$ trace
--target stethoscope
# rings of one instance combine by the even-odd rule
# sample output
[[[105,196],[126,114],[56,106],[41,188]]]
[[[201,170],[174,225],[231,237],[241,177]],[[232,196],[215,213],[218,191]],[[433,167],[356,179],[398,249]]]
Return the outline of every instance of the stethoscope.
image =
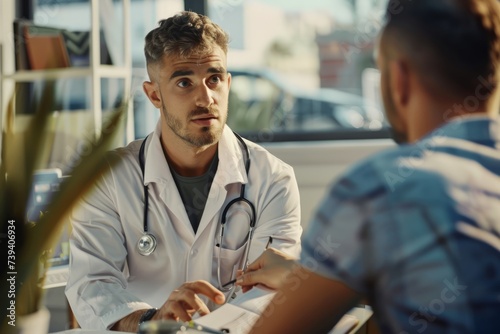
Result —
[[[223,247],[223,240],[225,225],[227,222],[227,215],[231,207],[238,203],[247,205],[250,209],[250,217],[249,229],[246,240],[246,245],[243,257],[244,261],[242,270],[246,269],[249,254],[250,246],[253,236],[256,215],[254,206],[249,200],[244,197],[246,184],[242,184],[239,197],[232,200],[226,205],[222,212],[221,219],[221,225],[218,245],[219,245],[217,273],[219,288],[223,291],[228,291],[232,288],[223,287],[223,283],[221,281],[221,271],[220,273],[221,264],[220,251]],[[143,234],[139,239],[137,243],[137,250],[140,255],[148,256],[154,252],[157,246],[157,241],[155,236],[148,231],[148,206],[149,202],[148,185],[144,185],[144,203],[143,226]],[[246,155],[245,162],[245,169],[247,177],[248,177],[250,166],[250,157],[248,148],[242,137],[233,131],[234,134],[241,144]],[[139,161],[144,181],[145,167],[145,160],[144,153],[147,136],[142,142],[139,153]]]

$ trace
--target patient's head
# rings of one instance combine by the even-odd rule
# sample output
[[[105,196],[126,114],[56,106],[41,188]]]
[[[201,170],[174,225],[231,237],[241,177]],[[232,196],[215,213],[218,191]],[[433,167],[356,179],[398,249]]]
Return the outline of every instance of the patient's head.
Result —
[[[380,38],[379,65],[382,72],[382,90],[389,120],[397,126],[398,120],[396,102],[392,85],[403,85],[407,82],[391,76],[391,70],[398,69],[403,73],[410,69],[430,95],[443,101],[465,103],[462,112],[483,112],[489,105],[497,100],[498,72],[500,56],[500,16],[499,3],[495,0],[390,0],[386,14],[387,22]],[[387,65],[393,60],[398,60],[402,68]],[[404,140],[404,132],[400,138]]]

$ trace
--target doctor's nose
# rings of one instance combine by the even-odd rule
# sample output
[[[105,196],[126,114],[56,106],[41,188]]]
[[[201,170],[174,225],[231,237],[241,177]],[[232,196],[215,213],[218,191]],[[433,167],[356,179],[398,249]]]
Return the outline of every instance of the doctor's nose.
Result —
[[[202,84],[198,89],[195,102],[197,107],[208,107],[212,105],[214,103],[213,92],[206,84]]]

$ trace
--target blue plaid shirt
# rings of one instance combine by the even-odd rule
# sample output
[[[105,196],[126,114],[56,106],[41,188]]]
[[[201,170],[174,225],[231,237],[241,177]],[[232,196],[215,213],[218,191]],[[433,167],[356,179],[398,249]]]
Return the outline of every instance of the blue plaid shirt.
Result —
[[[301,263],[309,269],[321,275],[340,281],[370,298],[383,333],[497,333],[500,314],[500,120],[472,117],[453,121],[438,129],[415,144],[401,146],[370,158],[354,167],[333,184],[304,237]]]

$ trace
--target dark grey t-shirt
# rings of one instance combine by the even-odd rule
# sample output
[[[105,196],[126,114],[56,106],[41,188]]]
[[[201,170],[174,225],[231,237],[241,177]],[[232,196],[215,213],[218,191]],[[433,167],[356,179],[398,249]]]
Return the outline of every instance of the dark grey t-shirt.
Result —
[[[171,170],[173,177],[178,189],[185,207],[188,216],[194,231],[196,234],[206,203],[212,182],[218,166],[218,151],[217,151],[206,173],[200,176],[192,177],[185,177],[178,174],[172,169]]]

